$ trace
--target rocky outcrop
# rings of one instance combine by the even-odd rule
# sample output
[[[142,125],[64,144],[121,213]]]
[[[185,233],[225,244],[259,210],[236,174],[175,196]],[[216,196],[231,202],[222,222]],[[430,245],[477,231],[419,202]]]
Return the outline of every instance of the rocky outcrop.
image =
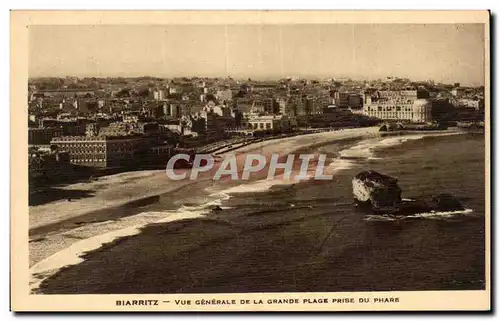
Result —
[[[359,173],[354,177],[352,182],[353,186],[353,194],[356,202],[362,204],[368,204],[377,209],[388,207],[397,207],[401,201],[401,190],[397,183],[397,179],[387,175],[382,174],[372,170]]]
[[[437,195],[431,196],[427,203],[431,210],[438,211],[451,211],[464,210],[463,206],[459,200],[450,194],[445,193]]]
[[[210,209],[213,211],[223,211],[223,209],[218,205],[213,205],[215,206],[211,206]]]
[[[408,215],[417,213],[443,211],[451,211],[464,210],[464,207],[458,199],[450,194],[446,193],[431,196],[425,199],[403,201],[401,197],[401,190],[397,183],[398,181],[396,178],[371,170],[358,173],[352,180],[353,188],[353,195],[355,200],[358,205],[366,205],[372,212],[384,214],[393,214]]]

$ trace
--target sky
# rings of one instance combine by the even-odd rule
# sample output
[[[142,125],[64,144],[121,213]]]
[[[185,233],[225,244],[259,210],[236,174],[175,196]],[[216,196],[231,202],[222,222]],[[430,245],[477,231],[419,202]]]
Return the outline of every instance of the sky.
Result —
[[[270,79],[291,76],[299,77],[373,79],[389,77],[403,77],[415,80],[431,80],[449,83],[458,82],[469,85],[484,85],[484,24],[294,24],[290,25],[191,25],[39,26],[29,26],[29,77],[49,76],[60,77],[68,76],[111,77],[115,76],[132,77],[139,76],[178,77],[186,76]]]

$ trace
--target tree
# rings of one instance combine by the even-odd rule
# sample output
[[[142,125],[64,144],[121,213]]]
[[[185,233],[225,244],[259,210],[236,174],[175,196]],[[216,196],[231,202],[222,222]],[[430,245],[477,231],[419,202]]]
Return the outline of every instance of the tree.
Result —
[[[116,93],[115,97],[119,98],[123,98],[130,97],[130,90],[126,88],[122,89],[120,91]]]
[[[138,91],[138,96],[140,97],[147,98],[149,95],[149,89],[147,88],[143,89],[142,89]]]

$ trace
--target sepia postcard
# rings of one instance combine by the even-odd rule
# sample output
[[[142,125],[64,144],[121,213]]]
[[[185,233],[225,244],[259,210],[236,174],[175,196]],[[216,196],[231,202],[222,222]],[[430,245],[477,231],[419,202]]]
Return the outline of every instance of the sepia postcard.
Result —
[[[212,311],[487,311],[491,310],[490,239],[490,12],[482,11],[11,11],[11,311]]]

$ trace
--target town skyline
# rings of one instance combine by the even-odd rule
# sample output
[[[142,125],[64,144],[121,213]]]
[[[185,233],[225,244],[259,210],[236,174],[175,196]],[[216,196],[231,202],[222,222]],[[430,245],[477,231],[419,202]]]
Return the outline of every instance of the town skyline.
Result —
[[[306,25],[195,25],[135,26],[38,26],[30,28],[29,73],[30,78],[50,77],[123,77],[127,78],[144,77],[172,78],[183,77],[215,77],[222,78],[272,80],[287,77],[295,77],[321,79],[334,78],[364,79],[368,80],[385,79],[390,76],[422,81],[429,80],[445,83],[460,83],[464,85],[479,86],[484,85],[484,26],[476,24],[363,25],[355,24],[331,25]],[[85,52],[78,50],[82,45],[86,48]]]
[[[400,79],[401,80],[409,80],[415,83],[422,83],[426,82],[431,83],[447,85],[452,85],[458,83],[453,81],[443,82],[436,81],[433,79],[414,79],[405,77],[393,76],[389,76],[369,79],[360,77],[359,78],[349,77],[321,77],[293,76],[275,77],[271,76],[267,77],[248,77],[242,76],[236,77],[230,76],[198,76],[194,75],[184,76],[160,76],[148,75],[126,76],[98,76],[86,75],[82,76],[74,75],[48,76],[36,76],[27,78],[30,81],[34,81],[46,79],[93,79],[128,79],[132,80],[145,78],[158,79],[166,81],[180,79],[218,79],[222,80],[227,79],[231,79],[235,81],[270,82],[275,82],[286,79],[295,80],[304,80],[325,82],[328,81],[342,81],[365,82],[383,81]],[[471,87],[484,87],[484,85],[459,83],[460,86]]]

